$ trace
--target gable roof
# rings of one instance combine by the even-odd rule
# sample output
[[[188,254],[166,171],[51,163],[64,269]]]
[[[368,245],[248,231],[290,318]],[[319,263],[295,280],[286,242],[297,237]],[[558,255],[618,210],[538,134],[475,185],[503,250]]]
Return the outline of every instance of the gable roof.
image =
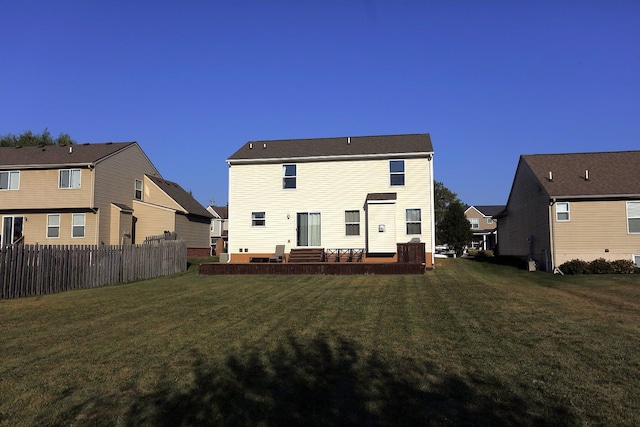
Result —
[[[249,141],[226,160],[229,164],[233,163],[288,160],[329,160],[337,158],[378,157],[423,157],[433,152],[430,134],[418,134],[347,137],[261,141]]]
[[[505,209],[505,205],[473,205],[468,208],[465,212],[472,208],[474,208],[483,215],[489,217],[496,215]]]
[[[29,146],[17,147],[0,147],[0,167],[24,168],[31,168],[66,165],[86,165],[100,161],[100,160],[136,143],[137,142],[126,142],[116,143],[106,142],[108,143],[84,144],[62,145]]]
[[[214,212],[221,219],[228,219],[228,206],[209,206],[209,209]]]
[[[587,197],[636,196],[640,195],[640,151],[622,151],[620,152],[604,152],[553,154],[522,155],[520,159],[528,165],[550,197]],[[550,171],[552,179],[548,179]]]
[[[174,182],[150,175],[144,175],[153,182],[164,192],[181,206],[187,214],[191,214],[208,218],[212,218],[214,216],[208,211],[199,203],[198,203],[190,193],[184,190],[181,186]]]

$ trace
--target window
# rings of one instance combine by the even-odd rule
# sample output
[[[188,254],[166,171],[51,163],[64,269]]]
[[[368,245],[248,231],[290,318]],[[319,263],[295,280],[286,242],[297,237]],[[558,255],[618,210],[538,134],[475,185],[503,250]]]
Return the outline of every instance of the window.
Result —
[[[471,229],[479,229],[479,218],[469,218],[469,222],[471,223]]]
[[[633,257],[633,261],[637,267],[640,267],[640,255],[634,254]]]
[[[24,216],[4,216],[3,219],[1,239],[1,245],[10,245],[18,242],[23,238],[23,232]]]
[[[140,200],[141,202],[143,195],[143,181],[141,180],[137,180],[136,178],[135,183],[135,189],[134,196],[135,200]]]
[[[296,189],[296,164],[284,164],[283,167],[283,189]]]
[[[487,224],[493,224],[493,218],[489,217],[488,219],[487,217]]]
[[[345,211],[345,225],[346,229],[345,232],[347,236],[360,236],[360,210],[355,210],[353,211]]]
[[[80,214],[72,214],[72,238],[85,238],[85,222],[86,218],[84,213]]]
[[[556,220],[559,221],[569,221],[570,219],[569,203],[567,202],[560,202],[556,203]]]
[[[627,211],[628,233],[640,233],[640,201],[627,202]]]
[[[59,177],[59,188],[80,188],[80,177],[81,173],[80,169],[66,169],[60,170]]]
[[[266,224],[265,212],[252,212],[252,226],[265,226]]]
[[[7,171],[5,172],[0,172],[0,190],[19,190],[19,171]]]
[[[406,209],[406,234],[421,234],[421,209]]]
[[[47,216],[47,235],[46,233],[47,238],[60,238],[60,214],[51,214]]]
[[[405,169],[404,160],[390,160],[390,186],[404,186],[405,182]]]

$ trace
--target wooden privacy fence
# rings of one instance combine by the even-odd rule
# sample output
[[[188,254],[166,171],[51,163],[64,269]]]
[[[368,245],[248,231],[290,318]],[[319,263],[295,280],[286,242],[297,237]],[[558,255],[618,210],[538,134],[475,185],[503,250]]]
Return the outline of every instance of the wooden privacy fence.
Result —
[[[16,245],[0,248],[0,299],[4,299],[40,295],[76,289],[83,289],[147,279],[185,271],[187,267],[187,255],[186,242],[182,240],[167,240],[151,245],[105,246],[58,246]]]

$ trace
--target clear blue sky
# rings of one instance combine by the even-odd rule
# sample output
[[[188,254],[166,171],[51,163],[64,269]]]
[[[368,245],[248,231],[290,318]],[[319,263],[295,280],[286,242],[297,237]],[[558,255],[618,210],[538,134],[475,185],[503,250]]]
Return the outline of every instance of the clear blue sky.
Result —
[[[0,0],[0,134],[48,130],[55,136],[68,132],[77,142],[137,141],[166,179],[178,182],[206,206],[212,198],[218,205],[227,203],[228,173],[225,159],[247,141],[256,140],[415,133],[431,133],[435,154],[435,177],[470,205],[506,204],[519,154],[640,149],[640,1],[591,0],[505,1],[498,0],[382,1],[349,0],[281,1]]]

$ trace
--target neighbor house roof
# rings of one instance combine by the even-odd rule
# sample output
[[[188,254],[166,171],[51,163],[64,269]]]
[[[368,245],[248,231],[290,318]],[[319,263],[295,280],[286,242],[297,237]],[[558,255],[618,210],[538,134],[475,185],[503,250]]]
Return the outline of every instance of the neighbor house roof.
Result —
[[[27,146],[17,147],[0,147],[0,167],[23,168],[31,168],[64,165],[86,165],[94,163],[119,151],[131,145],[136,144],[136,142],[128,142],[114,143],[109,142],[105,143],[62,145]]]
[[[478,211],[485,216],[491,217],[501,212],[506,207],[503,205],[472,205],[474,206],[470,206],[467,210],[474,208]]]
[[[640,195],[640,151],[622,151],[620,152],[603,152],[559,154],[522,155],[520,159],[528,165],[550,197],[587,197],[636,196]]]
[[[200,216],[208,218],[213,218],[212,214],[208,211],[199,203],[198,203],[190,193],[186,191],[178,184],[164,179],[149,175],[145,175],[171,198],[184,208],[185,212],[189,214]]]
[[[228,219],[228,206],[210,206],[210,209],[214,211],[217,216],[221,219]]]
[[[256,162],[299,159],[303,160],[344,158],[363,157],[396,157],[425,156],[433,152],[430,134],[419,134],[346,137],[306,139],[298,139],[263,141],[249,141],[227,159],[228,163]]]

